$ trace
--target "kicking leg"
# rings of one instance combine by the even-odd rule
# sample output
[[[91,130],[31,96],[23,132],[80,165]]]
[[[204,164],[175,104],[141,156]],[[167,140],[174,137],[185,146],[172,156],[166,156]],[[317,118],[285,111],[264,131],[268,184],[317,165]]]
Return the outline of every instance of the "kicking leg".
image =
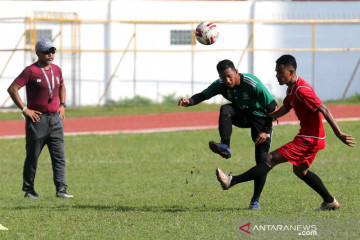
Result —
[[[265,175],[275,166],[286,161],[278,152],[276,149],[275,151],[274,151],[267,155],[267,161],[252,168],[246,172],[237,176],[226,176],[220,169],[216,169],[216,173],[218,181],[220,182],[224,190],[226,190],[235,185],[239,183],[245,182],[256,179],[257,178]]]

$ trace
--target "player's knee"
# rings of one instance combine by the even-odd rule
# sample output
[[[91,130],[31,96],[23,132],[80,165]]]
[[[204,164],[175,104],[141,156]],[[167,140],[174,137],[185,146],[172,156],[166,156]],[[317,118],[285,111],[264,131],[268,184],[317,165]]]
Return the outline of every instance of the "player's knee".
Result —
[[[296,167],[294,165],[293,169],[293,173],[299,178],[303,178],[307,173],[307,169]]]
[[[224,115],[229,116],[232,110],[232,109],[231,105],[227,104],[223,105],[222,105],[220,109],[220,115]]]
[[[267,155],[266,158],[266,163],[271,167],[273,167],[277,164],[274,162],[274,158],[272,154],[271,153]]]
[[[302,173],[304,172],[297,170],[293,169],[293,173],[299,178],[301,178],[305,176],[306,175]]]

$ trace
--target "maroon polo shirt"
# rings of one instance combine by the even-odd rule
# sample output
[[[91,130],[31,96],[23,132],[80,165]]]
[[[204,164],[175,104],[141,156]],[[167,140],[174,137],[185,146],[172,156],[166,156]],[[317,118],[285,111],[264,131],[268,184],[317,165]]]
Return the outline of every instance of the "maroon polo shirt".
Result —
[[[53,100],[48,104],[49,97],[49,93],[48,84],[46,79],[42,71],[37,62],[25,68],[21,74],[14,80],[17,83],[22,86],[26,86],[27,103],[27,107],[32,110],[36,110],[42,113],[53,113],[58,111],[60,103],[59,96],[59,86],[63,83],[63,79],[61,69],[57,65],[51,64],[52,69],[54,74],[54,79],[55,87],[52,92],[53,96]],[[44,69],[48,77],[50,84],[52,84],[52,77],[50,67],[48,71]]]

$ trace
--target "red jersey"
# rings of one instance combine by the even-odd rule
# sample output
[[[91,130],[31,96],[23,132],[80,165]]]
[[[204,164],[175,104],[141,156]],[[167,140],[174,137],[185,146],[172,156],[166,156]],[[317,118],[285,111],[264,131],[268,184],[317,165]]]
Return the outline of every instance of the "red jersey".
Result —
[[[42,113],[53,113],[59,111],[60,102],[59,95],[59,86],[63,83],[63,79],[61,69],[57,65],[51,64],[51,66],[54,76],[54,83],[55,85],[53,90],[52,95],[53,100],[49,103],[48,101],[50,97],[49,92],[48,84],[46,79],[40,67],[37,62],[25,68],[22,72],[14,81],[22,86],[26,85],[27,105],[29,109],[40,111]],[[52,86],[52,77],[51,70],[46,70],[44,69],[50,83]]]
[[[318,110],[322,103],[322,101],[318,98],[313,89],[305,80],[299,77],[294,85],[287,88],[287,95],[282,103],[289,109],[294,108],[295,113],[298,118],[300,122],[301,129],[297,136],[302,137],[308,137],[321,139],[325,139],[325,132],[323,127],[321,114]]]

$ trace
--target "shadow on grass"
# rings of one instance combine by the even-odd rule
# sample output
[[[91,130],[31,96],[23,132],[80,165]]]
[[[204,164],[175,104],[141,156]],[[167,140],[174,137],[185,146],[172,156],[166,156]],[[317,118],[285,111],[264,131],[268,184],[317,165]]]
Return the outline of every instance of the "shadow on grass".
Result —
[[[168,205],[160,206],[112,206],[90,205],[78,205],[73,207],[73,208],[78,209],[90,209],[110,211],[131,212],[160,212],[167,213],[190,212],[225,212],[230,211],[228,212],[243,210],[249,210],[246,208],[247,209],[242,208],[226,207],[207,207],[203,205],[204,206],[198,207],[188,207],[176,205],[166,206]]]
[[[10,208],[16,210],[29,210],[34,209],[47,210],[64,211],[68,211],[73,209],[86,210],[93,209],[91,210],[106,211],[133,212],[159,212],[168,213],[189,212],[230,212],[237,211],[250,210],[247,208],[221,207],[207,207],[204,205],[200,207],[186,207],[177,205],[167,206],[166,205],[162,206],[117,206],[95,205],[68,205],[54,206],[39,205],[35,206],[18,206]]]

